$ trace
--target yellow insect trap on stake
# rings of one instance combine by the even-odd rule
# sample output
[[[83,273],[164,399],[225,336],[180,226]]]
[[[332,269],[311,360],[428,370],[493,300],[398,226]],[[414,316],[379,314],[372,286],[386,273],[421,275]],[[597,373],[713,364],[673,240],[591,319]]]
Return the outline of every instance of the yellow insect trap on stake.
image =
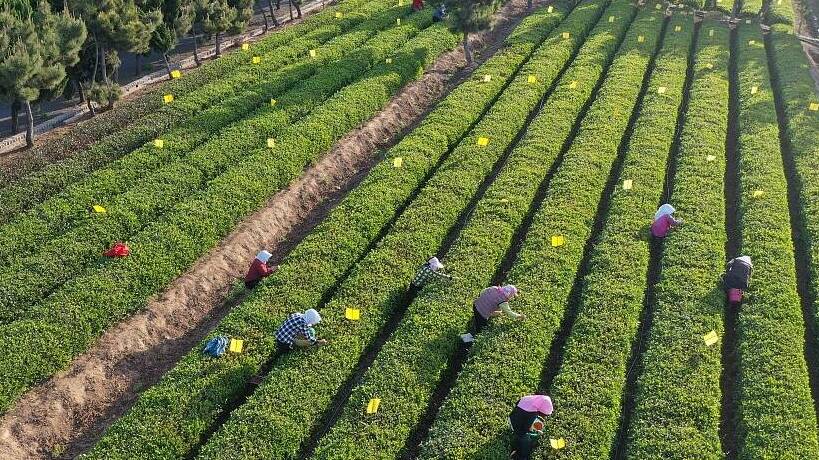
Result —
[[[703,340],[706,346],[711,346],[718,342],[719,338],[719,337],[716,331],[713,330],[707,334],[703,335]]]
[[[682,29],[682,27],[678,25],[674,28],[675,32],[680,32]]]
[[[317,55],[317,53],[315,49],[311,49],[310,51],[309,49],[309,54],[311,58],[315,58]]]
[[[751,90],[751,94],[757,94],[759,90],[759,87],[757,86],[752,86]]]
[[[253,56],[252,59],[252,63],[255,64],[260,64],[261,60],[261,57],[259,56]]]
[[[709,37],[713,37],[714,35],[714,29],[709,29]]]
[[[93,205],[92,208],[93,212],[100,214],[103,214],[107,212],[105,208],[103,206],[99,205]]]
[[[343,13],[341,12],[336,12],[335,15],[335,17],[339,19],[343,17]]]
[[[373,414],[377,413],[378,410],[380,405],[380,399],[378,398],[372,398],[369,402],[366,409],[368,415],[369,414]]]
[[[488,145],[489,141],[489,138],[487,137],[479,137],[477,141],[477,145],[480,146],[484,147]]]
[[[553,6],[549,6],[547,10],[548,13],[552,13],[554,10]]]
[[[716,160],[716,156],[714,155],[708,155],[706,158],[706,159],[708,162],[712,162]]]
[[[345,313],[345,318],[352,321],[356,321],[360,320],[360,310],[358,309],[346,308]]]
[[[665,94],[667,90],[667,87],[663,86],[659,86],[657,92],[659,94]]]
[[[759,198],[763,196],[764,195],[764,191],[762,190],[755,190],[752,195],[754,199],[755,198]]]
[[[570,81],[569,88],[573,89],[577,88],[577,84],[578,84],[576,80]]]
[[[401,24],[401,18],[397,18],[396,20],[396,24],[400,26]]]
[[[714,67],[712,63],[706,63],[705,66],[707,69],[711,69],[711,71]]]
[[[554,247],[559,247],[564,245],[565,243],[565,237],[562,235],[552,235],[551,238],[551,246]]]
[[[277,101],[278,100],[270,98],[272,99],[270,99],[270,104],[271,106],[275,106],[277,102]]]
[[[819,111],[819,103],[815,102],[811,102],[808,107],[810,111]]]
[[[608,21],[609,23],[613,23],[615,20],[615,16],[609,16]]]
[[[536,83],[537,82],[537,78],[533,75],[529,75],[527,79],[527,83],[532,84]]]
[[[562,34],[562,38],[565,39],[571,38],[570,37],[570,33],[568,32],[563,32]]]
[[[483,82],[487,83],[491,81],[492,76],[488,74],[483,76]]]
[[[163,97],[163,102],[166,104],[168,104],[174,101],[174,96],[171,94],[165,94]]]
[[[750,46],[754,46],[756,44],[755,40],[749,40],[748,45]]]
[[[181,78],[182,74],[181,71],[177,70],[172,70],[170,76],[171,74],[171,78],[176,79]]]
[[[639,35],[638,38],[638,43],[643,43],[645,41],[645,37],[643,35]]]
[[[161,139],[155,139],[153,142],[154,147],[158,149],[162,149],[164,146],[164,141]]]
[[[403,161],[402,157],[397,157],[393,159],[393,167],[397,168],[401,168],[403,165]]]
[[[385,60],[386,64],[392,64],[393,62],[392,58],[386,58]]]
[[[566,447],[566,442],[564,438],[550,438],[550,445],[553,449],[557,450],[562,449]]]
[[[241,45],[241,49],[244,51],[248,51],[250,47],[251,46],[247,43],[244,43]]]
[[[623,181],[623,185],[622,186],[623,190],[631,190],[633,187],[633,180],[631,179],[627,179]]]
[[[272,138],[268,138],[266,142],[268,148],[274,148],[276,144],[275,141],[276,140]]]
[[[235,339],[231,338],[229,345],[229,351],[235,353],[241,353],[243,349],[243,340]]]

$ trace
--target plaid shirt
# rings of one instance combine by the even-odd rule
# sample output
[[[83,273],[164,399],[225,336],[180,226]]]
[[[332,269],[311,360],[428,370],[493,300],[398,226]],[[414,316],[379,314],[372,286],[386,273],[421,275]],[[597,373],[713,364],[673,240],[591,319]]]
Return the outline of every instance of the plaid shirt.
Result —
[[[451,279],[451,276],[441,273],[434,271],[429,265],[429,263],[425,263],[420,266],[414,277],[412,281],[412,285],[416,287],[420,288],[426,285],[432,278],[437,277],[448,280]]]
[[[291,346],[297,337],[302,336],[313,344],[317,343],[315,335],[304,319],[301,314],[292,314],[280,327],[276,334],[276,340]]]

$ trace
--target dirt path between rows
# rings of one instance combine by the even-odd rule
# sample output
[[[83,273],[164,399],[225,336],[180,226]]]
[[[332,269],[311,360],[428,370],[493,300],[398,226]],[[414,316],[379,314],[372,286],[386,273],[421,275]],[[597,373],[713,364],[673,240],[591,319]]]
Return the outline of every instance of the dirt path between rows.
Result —
[[[27,393],[0,420],[0,459],[73,458],[94,444],[107,427],[131,407],[141,391],[152,385],[207,334],[243,298],[242,294],[228,300],[232,287],[260,248],[268,248],[279,261],[319,222],[346,193],[358,184],[377,160],[379,150],[393,145],[423,119],[436,103],[500,48],[504,39],[526,14],[526,0],[511,0],[496,16],[496,25],[492,31],[474,35],[471,41],[476,52],[475,65],[466,69],[462,49],[443,54],[422,78],[408,85],[375,117],[337,143],[332,150],[291,185],[271,198],[263,209],[246,218],[220,245],[201,258],[182,276],[177,279],[160,295],[150,301],[145,309],[108,330],[89,351],[75,359],[68,368]],[[542,0],[537,5],[549,3]]]

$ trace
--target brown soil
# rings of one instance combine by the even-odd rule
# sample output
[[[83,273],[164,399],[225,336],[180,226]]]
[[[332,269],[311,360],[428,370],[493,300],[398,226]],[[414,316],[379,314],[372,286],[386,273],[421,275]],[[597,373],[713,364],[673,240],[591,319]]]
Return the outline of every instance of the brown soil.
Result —
[[[500,47],[504,39],[526,14],[526,0],[512,0],[497,14],[496,24],[492,31],[474,35],[471,40],[476,62],[467,69],[461,48],[441,56],[422,78],[406,86],[378,115],[343,139],[315,165],[311,167],[295,182],[271,198],[263,209],[248,217],[214,249],[204,256],[143,310],[108,330],[89,351],[76,358],[68,368],[27,393],[0,420],[0,459],[43,458],[73,458],[93,445],[108,426],[131,407],[141,391],[152,385],[207,334],[244,296],[240,293],[231,297],[231,291],[259,248],[268,248],[279,261],[318,223],[346,193],[358,184],[376,161],[378,150],[388,148],[416,125],[436,103]]]

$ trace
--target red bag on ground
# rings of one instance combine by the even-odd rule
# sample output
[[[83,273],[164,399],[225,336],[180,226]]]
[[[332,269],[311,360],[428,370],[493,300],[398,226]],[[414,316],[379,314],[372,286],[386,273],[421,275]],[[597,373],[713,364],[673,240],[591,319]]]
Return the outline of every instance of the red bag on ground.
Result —
[[[130,250],[128,246],[120,242],[115,243],[109,250],[104,253],[104,256],[109,257],[125,257],[130,254]]]

